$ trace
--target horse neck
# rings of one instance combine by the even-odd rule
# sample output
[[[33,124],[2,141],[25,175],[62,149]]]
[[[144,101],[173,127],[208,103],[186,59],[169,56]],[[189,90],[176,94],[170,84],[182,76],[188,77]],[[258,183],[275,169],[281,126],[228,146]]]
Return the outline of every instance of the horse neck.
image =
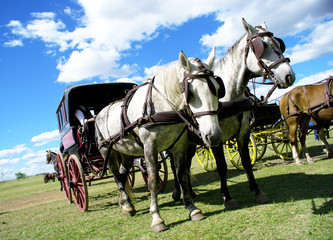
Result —
[[[56,159],[57,155],[56,153],[52,152],[51,151],[50,158],[51,160],[49,161],[53,163]]]
[[[180,110],[185,107],[184,95],[182,92],[182,87],[179,80],[183,78],[183,73],[180,67],[175,63],[170,64],[166,69],[161,70],[156,74],[154,84],[157,89],[171,102],[174,107]],[[165,103],[165,101],[161,95],[155,91],[153,91],[154,96],[156,101],[161,101]],[[169,108],[168,104],[162,104],[160,107],[164,106]],[[159,105],[155,103],[155,108]]]
[[[248,69],[246,65],[244,60],[245,56],[246,36],[245,34],[243,37],[228,50],[226,55],[219,60],[214,69],[214,73],[222,78],[225,85],[226,90],[226,94],[222,101],[238,100],[243,98],[243,94],[250,79],[251,73]]]

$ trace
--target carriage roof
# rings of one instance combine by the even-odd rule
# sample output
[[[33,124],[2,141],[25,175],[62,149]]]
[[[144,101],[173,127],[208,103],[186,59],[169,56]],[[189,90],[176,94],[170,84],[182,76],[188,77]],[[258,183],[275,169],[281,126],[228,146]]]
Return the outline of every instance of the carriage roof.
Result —
[[[126,90],[130,89],[137,84],[132,83],[116,82],[110,83],[101,83],[85,84],[73,85],[66,88],[56,111],[58,120],[59,128],[60,133],[68,130],[64,128],[68,128],[72,126],[76,123],[75,115],[74,115],[79,106],[83,106],[89,110],[93,111],[95,115],[96,114],[111,102],[124,98],[126,94]]]

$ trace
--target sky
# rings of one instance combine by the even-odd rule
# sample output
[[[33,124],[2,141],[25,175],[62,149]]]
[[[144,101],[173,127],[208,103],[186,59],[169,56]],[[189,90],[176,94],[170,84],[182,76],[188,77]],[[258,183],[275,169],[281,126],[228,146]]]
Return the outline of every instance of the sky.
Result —
[[[181,49],[189,57],[207,58],[212,48],[216,47],[217,53],[216,60],[225,55],[227,50],[245,33],[241,19],[245,18],[247,22],[254,26],[265,23],[270,31],[276,36],[283,39],[286,45],[285,57],[289,57],[296,76],[295,86],[313,83],[333,75],[333,2],[329,0],[279,0],[253,1],[232,0],[167,0],[143,0],[139,1],[123,0],[59,0],[55,1],[35,0],[0,0],[0,98],[1,102],[0,129],[0,181],[15,179],[15,173],[21,172],[29,176],[46,172],[53,172],[53,166],[45,163],[46,148],[58,152],[60,142],[57,121],[55,112],[65,88],[74,84],[114,81],[133,81],[140,84],[147,76],[151,76],[157,67],[178,59],[178,55]],[[270,101],[275,101],[293,87],[283,90],[276,90],[271,97]],[[255,91],[258,97],[268,92],[267,87],[257,86]]]

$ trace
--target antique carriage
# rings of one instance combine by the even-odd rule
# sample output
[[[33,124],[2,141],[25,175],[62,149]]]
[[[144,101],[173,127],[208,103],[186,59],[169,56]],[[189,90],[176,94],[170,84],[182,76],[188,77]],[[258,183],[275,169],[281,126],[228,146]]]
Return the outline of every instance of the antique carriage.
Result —
[[[98,180],[113,177],[107,170],[105,174],[106,167],[105,162],[98,150],[95,141],[95,134],[94,117],[106,106],[112,102],[123,99],[128,91],[137,85],[133,83],[126,83],[114,82],[112,83],[105,83],[83,84],[70,86],[66,88],[56,111],[59,130],[61,137],[60,150],[57,154],[56,161],[59,167],[60,180],[68,202],[71,203],[73,196],[79,210],[86,211],[89,204],[87,183]],[[135,171],[141,171],[145,181],[147,181],[147,176],[144,158],[138,158],[134,160],[134,165],[129,175],[129,179],[132,186],[134,185],[135,175]],[[164,189],[167,179],[167,168],[164,154],[160,152],[159,173],[161,183],[160,192]]]

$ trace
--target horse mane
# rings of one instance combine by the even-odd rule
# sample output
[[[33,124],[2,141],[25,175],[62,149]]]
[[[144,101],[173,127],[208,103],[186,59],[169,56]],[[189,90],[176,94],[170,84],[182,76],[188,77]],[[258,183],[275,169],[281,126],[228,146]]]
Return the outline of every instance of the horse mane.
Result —
[[[237,41],[236,43],[235,43],[228,49],[226,54],[221,58],[220,58],[216,64],[216,66],[220,66],[224,64],[226,60],[226,58],[233,55],[235,51],[237,46],[238,46],[240,42],[244,37],[247,34],[243,34]]]
[[[181,67],[180,66],[178,61],[175,61],[163,66],[161,66],[158,70],[158,71],[155,76],[155,83],[161,86],[163,90],[165,97],[171,101],[174,105],[179,107],[184,101],[184,96],[182,93],[182,86],[179,80],[178,79],[183,77],[182,72],[183,71]]]
[[[226,54],[220,59],[219,60],[216,65],[217,66],[218,66],[222,65],[225,61],[226,58],[230,56],[228,55],[233,55],[235,51],[236,47],[237,46],[238,46],[240,42],[244,37],[247,33],[245,33],[228,49]],[[255,28],[260,31],[267,32],[267,29],[266,29],[261,26],[256,26]]]

